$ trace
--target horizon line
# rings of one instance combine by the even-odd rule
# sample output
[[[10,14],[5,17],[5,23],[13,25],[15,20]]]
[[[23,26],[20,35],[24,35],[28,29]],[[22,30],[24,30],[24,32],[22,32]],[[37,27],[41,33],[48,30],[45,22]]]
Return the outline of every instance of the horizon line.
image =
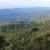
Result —
[[[43,7],[45,6],[35,6],[33,7],[19,7],[9,8],[11,7],[7,8],[0,8],[1,9],[11,9],[22,8],[50,8],[49,6],[47,7],[48,6]]]

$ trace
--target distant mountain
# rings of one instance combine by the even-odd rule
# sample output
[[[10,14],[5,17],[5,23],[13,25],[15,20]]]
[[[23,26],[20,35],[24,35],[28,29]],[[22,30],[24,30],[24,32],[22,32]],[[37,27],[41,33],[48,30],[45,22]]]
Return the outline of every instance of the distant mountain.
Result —
[[[23,21],[28,21],[36,19],[40,17],[43,17],[50,16],[50,7],[35,7],[33,8],[20,8],[8,9],[0,9],[0,20],[10,20]]]

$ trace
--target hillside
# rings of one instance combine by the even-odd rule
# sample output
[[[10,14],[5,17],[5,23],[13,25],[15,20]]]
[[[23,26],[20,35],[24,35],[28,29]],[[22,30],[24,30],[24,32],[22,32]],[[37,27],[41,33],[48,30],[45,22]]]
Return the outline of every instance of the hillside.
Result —
[[[50,42],[50,20],[43,20],[43,22],[41,21],[33,21],[29,23],[21,23],[11,24],[5,25],[1,27],[0,28],[0,41],[1,45],[0,43],[0,49],[7,50],[42,50],[40,49],[45,50],[50,50],[50,44],[49,46]]]

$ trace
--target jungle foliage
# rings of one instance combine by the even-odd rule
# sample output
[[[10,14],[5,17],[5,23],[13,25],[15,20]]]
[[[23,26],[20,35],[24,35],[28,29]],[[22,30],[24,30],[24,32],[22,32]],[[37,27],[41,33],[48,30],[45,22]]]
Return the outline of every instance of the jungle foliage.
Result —
[[[36,21],[28,23],[21,23],[11,24],[5,25],[0,27],[0,50],[50,50],[50,20],[46,20],[45,22],[36,22]]]

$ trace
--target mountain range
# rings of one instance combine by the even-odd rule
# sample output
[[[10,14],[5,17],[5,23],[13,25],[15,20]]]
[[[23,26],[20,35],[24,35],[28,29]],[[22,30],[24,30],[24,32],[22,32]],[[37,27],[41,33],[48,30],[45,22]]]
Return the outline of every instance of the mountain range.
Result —
[[[6,20],[10,20],[23,21],[27,21],[34,20],[40,17],[43,17],[50,16],[50,7],[34,7],[32,8],[20,8],[8,9],[0,9],[0,19],[1,21],[4,20],[2,21]]]

